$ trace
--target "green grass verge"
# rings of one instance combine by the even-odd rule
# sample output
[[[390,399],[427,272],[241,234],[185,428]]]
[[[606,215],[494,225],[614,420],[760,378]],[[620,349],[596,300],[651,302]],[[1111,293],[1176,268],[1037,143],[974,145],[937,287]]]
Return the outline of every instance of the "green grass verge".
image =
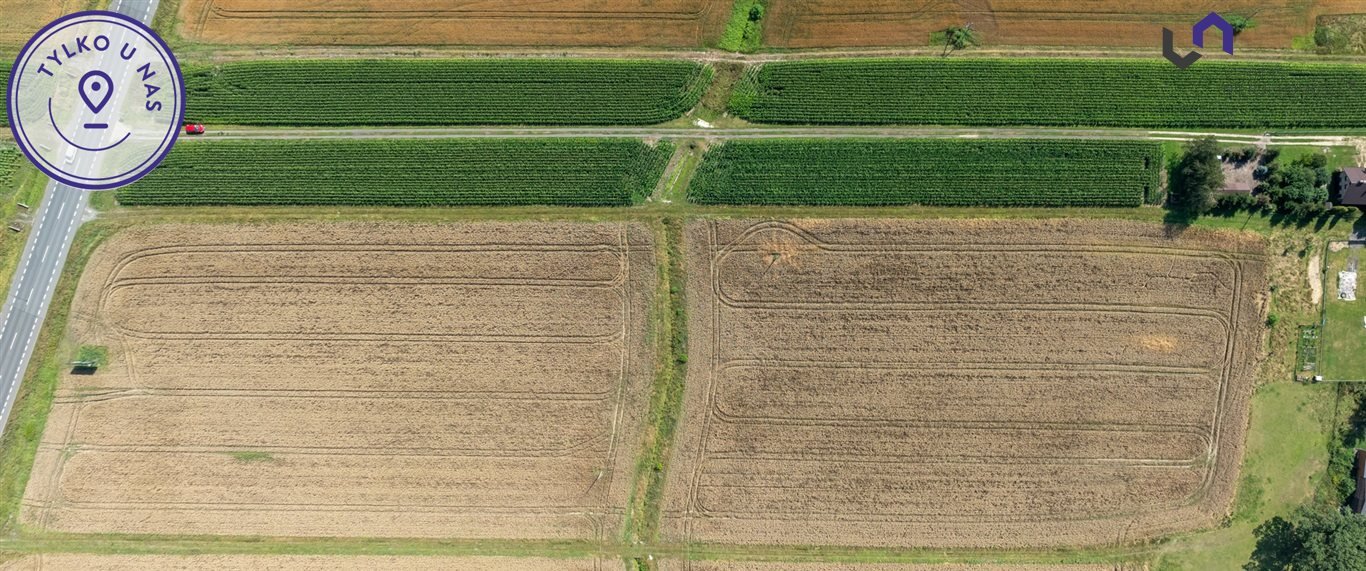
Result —
[[[204,142],[178,145],[160,166],[142,180],[114,192],[123,205],[360,205],[405,206],[503,205],[619,206],[640,203],[654,190],[674,149],[672,142],[660,142],[652,146],[641,141],[624,139],[358,139],[350,140],[257,140]]]
[[[665,122],[683,115],[697,104],[709,85],[714,71],[703,63],[679,60],[595,60],[561,58],[557,59],[506,59],[272,60],[232,62],[213,66],[186,66],[187,121],[235,125],[316,126],[523,125],[645,125]]]
[[[700,144],[694,141],[680,142],[683,155],[678,163],[666,174],[666,178],[662,181],[663,187],[659,198],[670,203],[687,201],[687,189],[698,168],[702,162],[704,153]]]
[[[59,378],[77,348],[64,338],[69,312],[79,278],[93,250],[117,229],[114,225],[94,223],[86,225],[77,233],[66,265],[59,280],[26,374],[22,383],[0,442],[0,521],[4,522],[0,530],[13,533],[18,529],[17,516],[37,448],[43,432]]]
[[[1346,301],[1339,299],[1338,274],[1347,268],[1349,263],[1354,260],[1359,264],[1366,264],[1366,249],[1356,248],[1347,248],[1336,252],[1326,252],[1325,257],[1323,325],[1320,338],[1319,373],[1328,381],[1366,381],[1366,278],[1366,265],[1360,265],[1357,296],[1356,301]]]
[[[1313,64],[1258,61],[1208,61],[1181,71],[1163,60],[1039,58],[900,58],[896,59],[812,60],[769,63],[748,74],[732,96],[731,109],[742,118],[757,122],[800,124],[861,124],[1099,126],[1165,128],[1349,128],[1366,126],[1366,99],[1358,95],[1366,90],[1366,66],[1349,64]]]
[[[665,484],[676,429],[682,410],[683,393],[687,364],[687,332],[686,279],[682,241],[684,221],[678,218],[664,218],[657,238],[661,241],[660,280],[666,289],[655,307],[654,331],[658,334],[659,357],[650,402],[643,448],[635,469],[633,492],[628,514],[625,540],[629,544],[640,541],[652,542],[657,539]]]
[[[718,43],[719,48],[727,51],[747,53],[758,50],[762,43],[762,35],[763,21],[767,11],[767,0],[735,0],[731,15],[724,32]]]
[[[0,291],[7,291],[23,250],[30,228],[29,223],[22,218],[29,213],[18,204],[29,204],[30,210],[38,208],[48,179],[34,167],[26,163],[13,147],[0,146],[0,222],[0,271]],[[17,233],[8,230],[9,224],[15,224],[23,230]],[[13,151],[13,156],[5,151]]]

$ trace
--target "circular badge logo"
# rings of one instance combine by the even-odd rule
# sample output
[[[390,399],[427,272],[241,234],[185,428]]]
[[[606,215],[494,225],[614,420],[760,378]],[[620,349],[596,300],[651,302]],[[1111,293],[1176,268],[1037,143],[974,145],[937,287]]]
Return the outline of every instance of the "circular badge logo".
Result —
[[[113,12],[89,11],[68,15],[45,27],[29,41],[14,63],[8,86],[8,119],[16,141],[28,158],[47,175],[70,186],[90,190],[110,189],[126,185],[149,173],[167,154],[177,138],[184,113],[185,88],[179,66],[166,44],[149,27],[127,16]]]

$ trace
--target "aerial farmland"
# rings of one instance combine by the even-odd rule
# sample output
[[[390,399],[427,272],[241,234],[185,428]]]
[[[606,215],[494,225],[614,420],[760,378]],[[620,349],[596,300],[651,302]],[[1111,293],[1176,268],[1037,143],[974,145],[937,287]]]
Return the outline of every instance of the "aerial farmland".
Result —
[[[821,542],[938,547],[1019,547],[1125,542],[1214,523],[1231,497],[1258,339],[1264,275],[1261,244],[1255,239],[1198,233],[1171,240],[1159,227],[1118,223],[1024,223],[795,220],[698,222],[689,229],[690,258],[691,296],[690,363],[683,431],[666,513],[666,531],[687,540],[735,543]]]
[[[1247,31],[1240,41],[1257,48],[1290,48],[1297,36],[1312,35],[1317,18],[1361,14],[1363,5],[1354,0],[1237,0],[1211,5],[1169,0],[1136,3],[1114,0],[1083,2],[1064,0],[1011,0],[988,2],[955,1],[841,0],[772,0],[770,21],[764,32],[773,45],[792,48],[907,45],[917,43],[946,27],[968,21],[990,37],[990,44],[1052,46],[1144,46],[1151,44],[1156,26],[1179,27],[1214,9],[1226,14],[1254,14],[1260,25]]]
[[[1162,26],[1186,32],[1212,8],[1163,3],[714,0],[389,1],[117,0],[80,4],[9,0],[23,16],[0,26],[0,51],[9,54],[52,18],[83,9],[111,10],[149,24],[179,56],[187,103],[174,148],[138,181],[106,192],[73,193],[27,162],[20,138],[0,139],[0,279],[11,285],[0,327],[0,569],[394,569],[704,571],[1142,571],[1331,568],[1309,556],[1353,558],[1354,549],[1311,542],[1366,537],[1366,517],[1353,513],[1355,450],[1366,449],[1366,395],[1350,368],[1366,337],[1337,277],[1365,243],[1348,173],[1366,163],[1366,1],[1241,0],[1215,8],[1238,23],[1238,50],[1179,69],[1159,55]]]
[[[274,227],[165,226],[126,231],[105,244],[91,262],[72,311],[82,344],[110,347],[111,366],[100,374],[64,377],[25,502],[25,523],[68,532],[362,536],[509,537],[601,540],[621,525],[653,356],[642,340],[656,273],[650,233],[639,225],[509,224],[444,226],[338,225]],[[229,244],[215,237],[238,236]]]
[[[421,45],[565,46],[588,45],[693,47],[719,36],[730,12],[731,2],[724,0],[663,0],[643,2],[638,0],[534,0],[432,2],[424,0],[383,1],[361,0],[342,6],[335,3],[290,4],[266,0],[180,0],[178,34],[192,41],[223,44]]]

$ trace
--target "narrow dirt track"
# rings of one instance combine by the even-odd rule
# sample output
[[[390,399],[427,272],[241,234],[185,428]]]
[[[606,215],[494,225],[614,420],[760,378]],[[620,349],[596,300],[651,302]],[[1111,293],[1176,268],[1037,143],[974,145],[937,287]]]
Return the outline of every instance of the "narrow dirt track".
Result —
[[[1288,135],[1265,135],[1194,131],[1157,131],[1126,129],[1015,127],[989,128],[961,127],[853,127],[753,127],[709,129],[694,127],[465,127],[443,128],[228,128],[205,136],[181,139],[189,142],[262,139],[410,139],[477,138],[658,138],[718,140],[776,138],[953,138],[972,139],[1047,138],[1074,139],[1183,141],[1212,136],[1223,142],[1250,144],[1334,146],[1362,144],[1357,136],[1342,134]]]

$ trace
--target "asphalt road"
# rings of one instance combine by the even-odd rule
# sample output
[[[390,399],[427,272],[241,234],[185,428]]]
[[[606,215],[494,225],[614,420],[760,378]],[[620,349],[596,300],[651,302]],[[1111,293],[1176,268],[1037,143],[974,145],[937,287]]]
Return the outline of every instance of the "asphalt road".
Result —
[[[5,426],[46,315],[75,233],[87,215],[88,192],[51,181],[47,186],[43,201],[35,213],[33,225],[9,290],[0,324],[0,391],[5,396],[0,410],[0,427]],[[160,0],[114,0],[110,9],[150,24]],[[87,159],[82,159],[75,168],[92,168]]]

